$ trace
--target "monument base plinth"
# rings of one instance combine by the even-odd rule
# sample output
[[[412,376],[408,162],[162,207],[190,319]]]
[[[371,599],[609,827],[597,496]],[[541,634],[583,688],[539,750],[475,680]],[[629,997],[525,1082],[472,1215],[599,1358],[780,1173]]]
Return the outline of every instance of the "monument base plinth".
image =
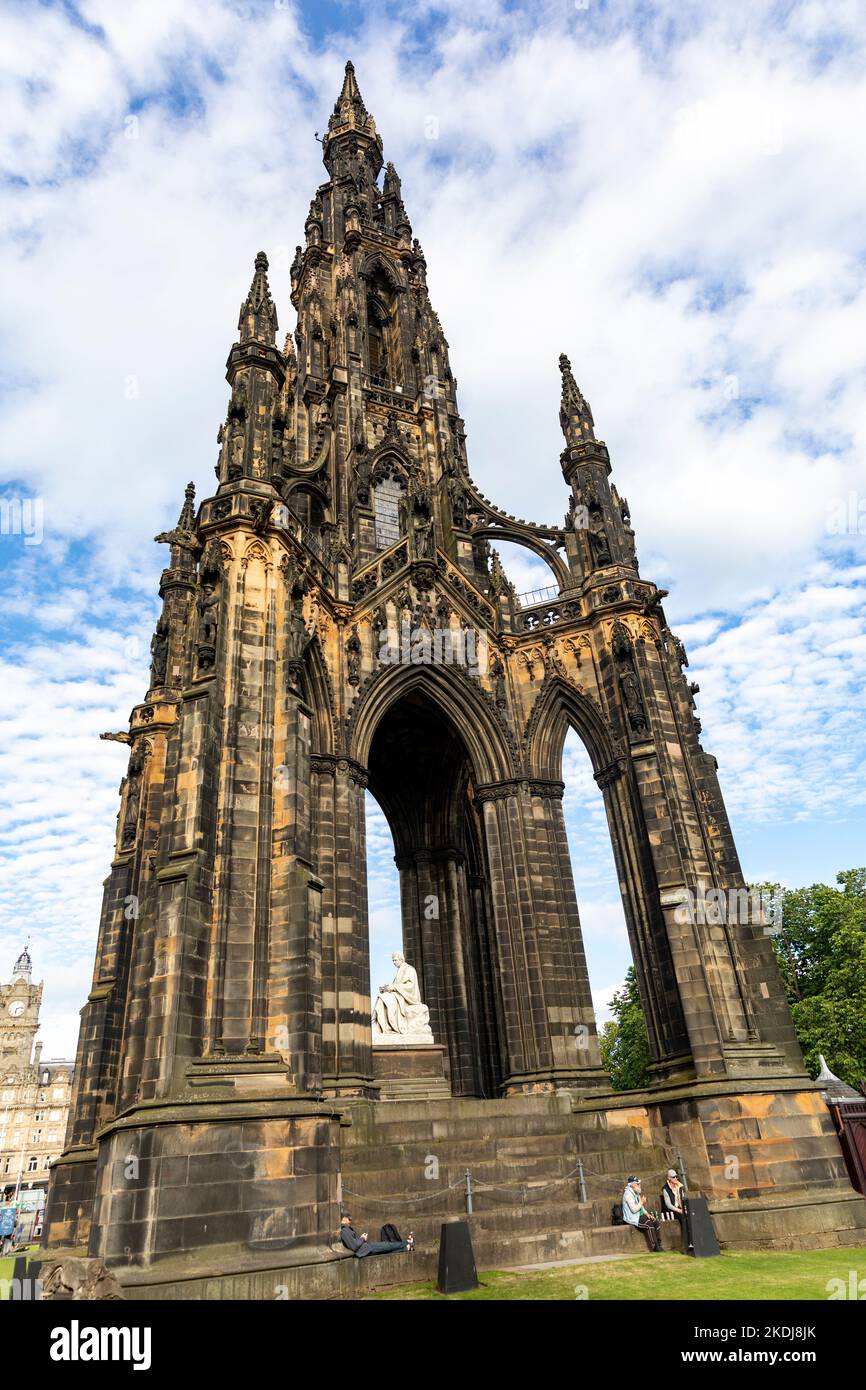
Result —
[[[373,1069],[381,1100],[449,1099],[451,1094],[447,1070],[445,1046],[433,1044],[380,1044],[372,1048]]]

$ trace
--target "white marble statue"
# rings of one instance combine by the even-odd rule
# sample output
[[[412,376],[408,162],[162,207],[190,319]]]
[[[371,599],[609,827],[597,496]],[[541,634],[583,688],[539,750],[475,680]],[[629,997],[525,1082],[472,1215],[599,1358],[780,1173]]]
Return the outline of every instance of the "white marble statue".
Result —
[[[410,1045],[433,1044],[434,1040],[429,1021],[429,1010],[421,1000],[417,972],[406,962],[402,953],[396,952],[391,957],[397,970],[390,984],[382,984],[372,1010],[372,1040],[374,1045]]]

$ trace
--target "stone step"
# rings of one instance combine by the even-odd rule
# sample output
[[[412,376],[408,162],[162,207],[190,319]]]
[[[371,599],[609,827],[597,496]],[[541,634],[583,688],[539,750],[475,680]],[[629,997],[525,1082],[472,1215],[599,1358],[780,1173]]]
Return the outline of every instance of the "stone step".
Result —
[[[609,1131],[585,1130],[574,1124],[570,1118],[544,1116],[538,1123],[530,1117],[519,1117],[512,1123],[505,1117],[497,1117],[483,1124],[475,1124],[470,1121],[389,1121],[367,1126],[354,1124],[344,1131],[343,1146],[347,1153],[359,1149],[414,1143],[431,1145],[464,1140],[482,1144],[502,1139],[534,1141],[544,1136],[567,1136],[575,1149],[580,1152],[605,1151],[640,1151],[648,1147],[640,1130],[624,1127]]]
[[[501,1099],[466,1099],[453,1097],[439,1100],[397,1101],[375,1102],[346,1100],[341,1103],[347,1113],[359,1118],[365,1112],[379,1124],[417,1120],[425,1122],[438,1120],[462,1119],[471,1120],[475,1124],[500,1117],[515,1119],[519,1117],[572,1116],[571,1100],[567,1092],[550,1095],[517,1096]]]
[[[450,1181],[461,1176],[467,1167],[480,1178],[492,1181],[491,1173],[523,1173],[528,1177],[548,1171],[556,1177],[576,1168],[580,1160],[587,1183],[593,1178],[600,1182],[623,1181],[630,1171],[638,1168],[649,1195],[653,1195],[655,1185],[660,1189],[670,1158],[661,1148],[644,1149],[638,1153],[618,1151],[579,1154],[570,1145],[570,1136],[536,1140],[498,1141],[494,1144],[468,1141],[450,1142],[432,1146],[408,1144],[344,1152],[342,1168],[344,1174],[382,1175],[395,1185],[395,1191],[409,1184],[422,1191],[430,1181]],[[428,1178],[433,1158],[438,1164],[438,1178]]]

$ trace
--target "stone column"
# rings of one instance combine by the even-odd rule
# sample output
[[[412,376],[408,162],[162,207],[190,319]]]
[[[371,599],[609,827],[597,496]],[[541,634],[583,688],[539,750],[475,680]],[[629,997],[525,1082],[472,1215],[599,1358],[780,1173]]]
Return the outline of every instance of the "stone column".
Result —
[[[475,789],[482,806],[486,857],[489,868],[494,947],[500,981],[503,1040],[506,1070],[503,1085],[506,1093],[559,1088],[598,1088],[606,1082],[600,1064],[592,1006],[560,811],[553,811],[562,792],[548,784],[508,781]]]
[[[323,1006],[323,1084],[327,1093],[339,1095],[366,1095],[374,1093],[371,1040],[368,917],[366,878],[366,833],[364,795],[367,783],[367,771],[350,759],[318,754],[313,757],[319,811],[317,865],[322,882]]]

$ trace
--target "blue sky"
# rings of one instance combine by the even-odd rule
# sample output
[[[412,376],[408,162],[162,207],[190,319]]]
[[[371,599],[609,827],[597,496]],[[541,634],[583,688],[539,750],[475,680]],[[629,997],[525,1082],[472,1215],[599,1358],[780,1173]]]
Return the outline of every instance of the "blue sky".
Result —
[[[514,514],[557,523],[568,503],[559,468],[558,353],[567,351],[612,456],[614,482],[630,502],[643,574],[671,590],[665,610],[688,648],[706,747],[715,753],[746,876],[800,885],[864,862],[866,487],[863,469],[866,385],[866,147],[866,16],[858,0],[790,0],[713,8],[695,0],[659,3],[308,4],[187,0],[12,4],[0,17],[0,62],[6,81],[0,150],[4,291],[0,305],[0,498],[4,499],[1,707],[0,968],[8,968],[27,934],[45,987],[45,1052],[70,1053],[92,966],[102,882],[110,860],[124,751],[97,734],[122,728],[144,692],[162,553],[150,538],[175,520],[188,478],[208,495],[227,394],[223,368],[257,250],[267,249],[282,331],[293,327],[287,273],[312,192],[324,176],[317,142],[351,56],[428,261],[430,292],[449,341],[473,473],[483,491]],[[592,981],[601,1008],[629,962],[600,798],[575,741],[568,745],[566,808]],[[373,981],[383,980],[398,933],[387,827],[370,814]],[[520,591],[545,582],[530,559],[502,555]]]

